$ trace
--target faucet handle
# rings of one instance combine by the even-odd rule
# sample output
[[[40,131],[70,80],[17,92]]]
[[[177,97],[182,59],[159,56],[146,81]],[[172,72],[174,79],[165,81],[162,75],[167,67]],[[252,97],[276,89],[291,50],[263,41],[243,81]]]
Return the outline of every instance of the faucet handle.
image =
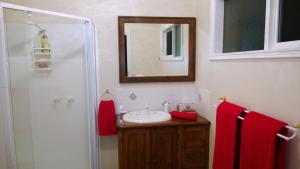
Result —
[[[166,100],[162,102],[162,105],[169,104],[169,101]]]

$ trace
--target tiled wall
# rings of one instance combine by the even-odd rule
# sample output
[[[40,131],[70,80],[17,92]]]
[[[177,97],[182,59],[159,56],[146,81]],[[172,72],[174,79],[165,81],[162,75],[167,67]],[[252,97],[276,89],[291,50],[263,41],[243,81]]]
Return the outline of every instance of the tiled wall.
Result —
[[[116,98],[117,106],[123,106],[127,111],[142,110],[147,107],[150,109],[159,110],[163,110],[162,102],[167,101],[170,103],[170,110],[175,109],[177,104],[181,103],[185,103],[185,105],[189,104],[194,108],[198,109],[199,95],[198,88],[193,84],[181,84],[175,83],[172,85],[168,84],[154,85],[134,85],[134,87],[131,85],[123,85],[118,88],[116,92]],[[137,97],[134,99],[129,96],[133,94]]]

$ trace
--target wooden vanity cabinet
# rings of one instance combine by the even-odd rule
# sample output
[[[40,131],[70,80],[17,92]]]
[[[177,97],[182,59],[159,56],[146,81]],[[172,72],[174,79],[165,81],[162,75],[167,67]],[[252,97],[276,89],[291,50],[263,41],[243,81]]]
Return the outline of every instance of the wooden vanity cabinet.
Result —
[[[197,121],[190,121],[177,119],[173,119],[167,122],[152,124],[138,124],[122,122],[118,124],[119,160],[119,169],[208,169],[209,136],[209,130],[210,122],[203,118],[199,117]]]
[[[177,168],[177,160],[173,159],[177,159],[178,153],[178,148],[177,131],[175,127],[165,127],[163,128],[157,128],[149,129],[151,139],[150,146],[150,156],[152,160],[151,167],[151,169],[170,169]]]
[[[119,145],[121,144],[122,148],[119,147],[119,161],[122,161],[119,168],[122,169],[150,169],[150,146],[150,135],[149,130],[145,129],[131,129],[123,132],[119,132]]]
[[[181,137],[181,144],[180,142],[181,150],[181,160],[180,158],[181,165],[180,169],[208,169],[209,151],[209,126],[184,126],[179,129],[181,134],[180,139]]]

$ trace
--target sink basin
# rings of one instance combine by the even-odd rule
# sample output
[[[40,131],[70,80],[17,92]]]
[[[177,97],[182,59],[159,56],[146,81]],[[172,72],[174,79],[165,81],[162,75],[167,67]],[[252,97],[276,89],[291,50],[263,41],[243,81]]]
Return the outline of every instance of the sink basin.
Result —
[[[167,121],[171,119],[171,118],[170,114],[162,111],[148,110],[145,110],[141,111],[136,111],[127,113],[123,116],[123,120],[127,122],[138,123],[154,123]]]

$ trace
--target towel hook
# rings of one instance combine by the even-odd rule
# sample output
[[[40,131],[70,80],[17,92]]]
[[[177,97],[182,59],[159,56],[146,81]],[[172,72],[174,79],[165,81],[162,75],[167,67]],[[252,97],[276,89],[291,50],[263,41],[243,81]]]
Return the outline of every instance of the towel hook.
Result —
[[[107,90],[102,94],[102,99],[107,95],[111,97],[111,100],[113,98],[113,94],[110,93],[109,89],[105,89]]]
[[[221,102],[226,101],[227,97],[226,99],[226,96],[222,96],[218,97],[218,100]]]

